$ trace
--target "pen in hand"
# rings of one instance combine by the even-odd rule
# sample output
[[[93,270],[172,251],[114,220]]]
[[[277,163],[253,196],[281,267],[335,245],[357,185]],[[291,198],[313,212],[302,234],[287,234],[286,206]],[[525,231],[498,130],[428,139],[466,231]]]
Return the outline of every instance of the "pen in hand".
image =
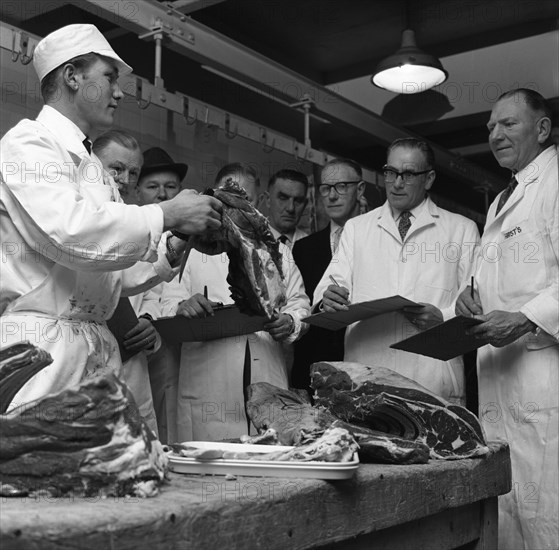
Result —
[[[206,284],[204,287],[204,289],[203,294],[206,299],[208,298],[208,289]]]
[[[337,286],[339,287],[342,285],[339,285],[339,284],[332,275],[329,275],[330,280]]]
[[[471,299],[474,300],[474,276],[472,276],[471,279]]]

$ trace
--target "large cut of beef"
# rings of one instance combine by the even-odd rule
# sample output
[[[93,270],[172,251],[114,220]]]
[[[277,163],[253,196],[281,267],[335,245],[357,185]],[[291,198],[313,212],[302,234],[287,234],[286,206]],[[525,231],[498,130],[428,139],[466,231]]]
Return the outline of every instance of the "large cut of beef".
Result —
[[[213,191],[213,196],[223,203],[222,225],[220,229],[202,237],[194,237],[194,247],[207,251],[208,242],[214,242],[216,251],[225,249],[229,259],[229,271],[227,280],[231,288],[232,296],[236,304],[243,312],[272,318],[286,302],[286,290],[282,268],[282,257],[278,243],[271,232],[268,221],[250,202],[244,189],[231,179],[227,179],[223,185]]]
[[[311,385],[315,391],[316,404],[326,408],[333,414],[345,422],[384,432],[388,435],[410,440],[421,440],[429,447],[431,458],[444,459],[456,459],[486,455],[489,451],[481,426],[476,416],[462,406],[452,404],[437,396],[419,384],[389,369],[348,362],[319,362],[311,366]]]
[[[0,496],[42,495],[57,497],[69,493],[75,496],[153,496],[165,475],[167,460],[160,443],[141,418],[136,404],[126,385],[111,374],[12,409],[6,414],[0,415]],[[13,375],[19,371],[22,382],[29,378],[26,374],[39,368],[35,363],[23,360],[24,356],[36,356],[42,365],[45,354],[27,342],[0,350],[0,395],[4,395],[3,388],[8,383],[10,393],[19,389],[22,384],[14,384]]]
[[[342,428],[350,433],[359,445],[359,458],[364,462],[375,462],[400,464],[427,463],[429,456],[429,450],[423,442],[403,439],[339,420],[331,412],[321,407],[314,407],[299,394],[289,390],[281,389],[268,383],[261,382],[250,385],[248,390],[249,398],[247,405],[248,414],[252,422],[259,431],[263,432],[271,429],[277,432],[280,443],[284,445],[307,445],[319,439],[329,429]]]

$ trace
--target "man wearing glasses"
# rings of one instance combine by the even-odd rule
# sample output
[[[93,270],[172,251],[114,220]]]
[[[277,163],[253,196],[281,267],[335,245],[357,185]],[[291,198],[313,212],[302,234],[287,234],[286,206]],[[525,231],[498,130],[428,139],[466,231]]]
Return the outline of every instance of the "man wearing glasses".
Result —
[[[361,168],[354,160],[340,158],[331,160],[322,167],[320,175],[320,184],[316,187],[325,211],[331,222],[323,229],[296,242],[293,248],[293,257],[303,277],[307,294],[311,297],[331,259],[336,256],[343,227],[348,220],[359,214],[360,204],[365,188]],[[334,332],[311,325],[309,331],[294,346],[295,355],[292,373],[292,385],[297,388],[308,389],[310,385],[309,367],[312,363],[321,360],[339,361],[343,359],[343,345],[345,330],[343,329]]]
[[[313,306],[331,312],[346,309],[348,304],[387,297],[398,294],[420,303],[422,307],[387,314],[355,323],[346,329],[344,360],[387,367],[418,382],[433,392],[450,401],[463,404],[465,400],[463,362],[461,356],[446,362],[389,348],[391,344],[454,316],[454,304],[461,286],[471,274],[479,233],[474,222],[464,217],[439,208],[426,194],[435,181],[434,154],[427,143],[413,138],[395,140],[388,148],[387,164],[383,167],[387,200],[384,205],[364,215],[348,220],[344,227],[336,257],[332,259],[314,292]],[[332,285],[331,276],[338,284]]]

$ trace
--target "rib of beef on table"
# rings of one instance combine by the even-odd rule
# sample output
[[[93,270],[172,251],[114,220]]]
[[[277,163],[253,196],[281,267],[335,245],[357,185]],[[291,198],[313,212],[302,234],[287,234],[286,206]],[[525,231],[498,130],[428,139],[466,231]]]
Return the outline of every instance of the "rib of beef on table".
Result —
[[[74,496],[153,496],[165,475],[167,460],[160,443],[141,418],[136,404],[126,385],[111,374],[9,410],[8,414],[0,415],[0,496],[43,495],[57,497],[70,493]],[[19,371],[24,384],[27,372],[36,371],[36,365],[24,361],[14,362],[21,358],[21,353],[11,356],[8,349],[0,352],[3,359],[1,373]],[[45,353],[37,353],[38,349],[28,343],[15,344],[43,361]],[[5,384],[14,383],[0,375],[0,395]]]
[[[426,463],[429,457],[429,451],[425,444],[418,440],[412,441],[389,435],[339,420],[329,411],[321,407],[314,407],[298,393],[276,387],[268,383],[261,382],[249,385],[249,400],[247,404],[248,414],[252,422],[259,431],[274,429],[278,434],[280,445],[305,445],[317,440],[329,429],[342,428],[350,433],[359,445],[359,456],[361,461],[401,464]]]
[[[315,391],[315,402],[342,420],[411,440],[419,439],[429,447],[431,458],[444,459],[457,459],[486,455],[489,451],[481,426],[476,416],[465,408],[448,402],[432,393],[421,385],[389,369],[348,362],[320,362],[311,365],[311,385]]]
[[[282,266],[282,257],[278,243],[271,233],[268,221],[250,202],[244,189],[229,178],[223,185],[213,191],[213,196],[223,202],[222,225],[220,229],[202,237],[194,237],[194,247],[204,252],[219,252],[225,249],[229,258],[229,271],[227,280],[230,285],[234,302],[243,312],[273,318],[286,302],[286,291]]]

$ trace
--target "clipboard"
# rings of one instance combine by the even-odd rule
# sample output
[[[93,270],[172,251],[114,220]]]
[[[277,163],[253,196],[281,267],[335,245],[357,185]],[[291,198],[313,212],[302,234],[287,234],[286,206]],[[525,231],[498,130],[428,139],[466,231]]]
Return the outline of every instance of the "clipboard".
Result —
[[[421,332],[401,341],[391,345],[390,348],[397,349],[426,356],[445,361],[482,347],[486,343],[474,337],[466,334],[467,329],[482,323],[484,321],[463,316],[457,316],[447,321]]]
[[[269,321],[268,317],[243,314],[236,305],[232,304],[214,308],[214,315],[203,318],[188,318],[181,315],[160,318],[154,321],[154,325],[160,334],[167,342],[171,343],[201,341],[207,341],[224,338],[240,336],[263,330],[264,325]]]
[[[117,341],[121,355],[121,359],[123,363],[138,352],[131,352],[125,348],[123,344],[124,340],[124,335],[137,325],[139,321],[128,297],[123,298],[120,298],[112,317],[107,322],[108,327],[115,337]]]
[[[417,303],[398,295],[388,297],[369,301],[351,304],[348,306],[348,310],[333,312],[325,312],[317,313],[303,319],[304,322],[329,330],[338,330],[356,322],[383,314],[400,310],[406,307],[422,307]]]

